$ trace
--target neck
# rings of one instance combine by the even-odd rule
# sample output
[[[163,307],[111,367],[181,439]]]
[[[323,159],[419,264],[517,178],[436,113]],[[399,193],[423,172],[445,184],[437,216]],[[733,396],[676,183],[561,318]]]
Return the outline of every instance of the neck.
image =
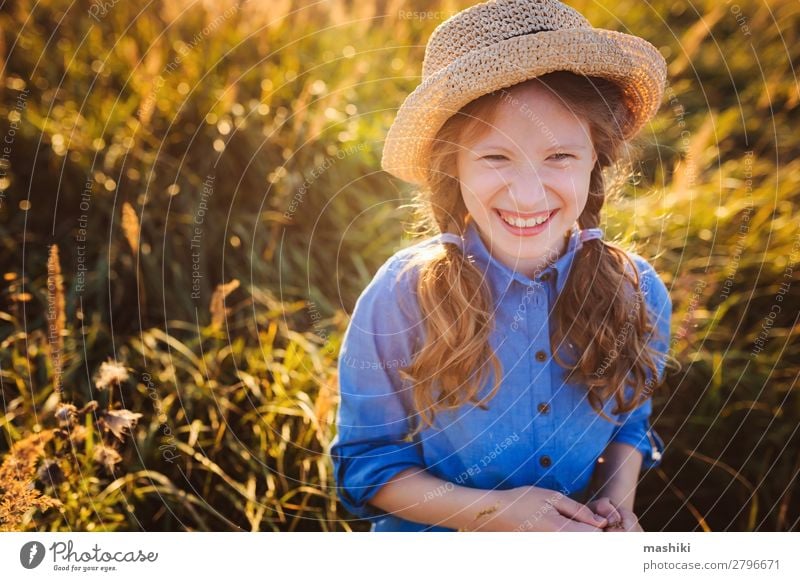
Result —
[[[572,227],[563,234],[557,247],[549,250],[542,256],[529,259],[521,259],[518,257],[498,253],[496,249],[490,253],[509,268],[518,272],[533,280],[549,265],[565,254],[567,250]],[[478,233],[487,249],[491,248],[482,232],[476,227]]]

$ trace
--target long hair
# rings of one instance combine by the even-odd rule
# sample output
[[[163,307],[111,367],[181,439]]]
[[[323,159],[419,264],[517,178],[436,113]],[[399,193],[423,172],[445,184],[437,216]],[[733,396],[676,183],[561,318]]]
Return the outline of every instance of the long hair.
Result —
[[[652,393],[657,376],[656,357],[646,338],[654,331],[648,320],[636,265],[623,248],[597,238],[584,242],[573,263],[566,282],[553,307],[551,329],[551,351],[557,363],[567,370],[567,383],[586,385],[590,406],[603,417],[613,422],[603,411],[604,403],[611,397],[615,398],[614,415],[632,410]],[[493,299],[488,282],[476,265],[466,259],[458,245],[447,243],[429,246],[408,261],[399,276],[409,269],[419,266],[416,287],[419,310],[425,322],[425,339],[408,366],[399,370],[401,377],[411,382],[416,425],[409,437],[416,435],[424,425],[431,426],[438,410],[456,409],[470,401],[484,409],[501,385],[502,365],[488,343],[493,329]],[[618,183],[637,147],[622,134],[628,111],[618,86],[607,80],[559,70],[522,83],[540,83],[554,93],[575,114],[587,122],[598,159],[591,173],[587,204],[577,221],[582,229],[597,227],[607,194],[604,171],[617,170]],[[501,94],[494,92],[475,99],[447,120],[431,145],[428,182],[414,197],[415,225],[418,234],[453,233],[463,237],[469,218],[461,193],[456,168],[457,148],[480,137],[490,127]],[[493,387],[483,399],[477,400],[477,393],[493,372]],[[632,399],[624,400],[626,383],[634,388]],[[559,351],[569,354],[566,361]]]

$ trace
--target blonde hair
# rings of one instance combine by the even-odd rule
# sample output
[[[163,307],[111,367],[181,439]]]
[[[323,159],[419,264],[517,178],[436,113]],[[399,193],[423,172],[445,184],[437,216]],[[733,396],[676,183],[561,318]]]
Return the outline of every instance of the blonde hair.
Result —
[[[556,361],[568,371],[566,382],[587,385],[589,403],[598,414],[613,422],[603,411],[604,402],[614,396],[617,405],[614,414],[632,411],[653,389],[647,383],[647,372],[657,379],[656,355],[646,339],[652,331],[641,291],[637,267],[623,248],[604,240],[586,240],[575,258],[564,286],[552,309],[551,350]],[[488,343],[493,327],[493,298],[487,281],[476,265],[468,261],[457,244],[448,243],[429,246],[410,258],[398,276],[417,265],[420,269],[416,287],[419,310],[425,322],[425,341],[408,366],[399,370],[401,377],[411,382],[416,425],[409,437],[416,435],[424,425],[432,426],[435,415],[439,410],[456,409],[469,401],[484,409],[500,387],[503,367]],[[539,83],[554,92],[571,111],[587,122],[598,159],[591,173],[587,205],[577,220],[581,229],[597,227],[606,197],[605,169],[620,169],[637,149],[621,136],[627,112],[618,86],[605,79],[558,71],[519,84]],[[428,185],[415,194],[415,230],[423,235],[448,232],[463,236],[470,218],[462,198],[456,171],[456,155],[461,143],[471,143],[487,130],[501,95],[494,91],[471,102],[450,118],[436,135],[429,160]],[[494,386],[481,401],[476,395],[493,370]],[[624,400],[625,383],[630,372],[634,395],[629,401]],[[565,361],[559,354],[559,346],[567,346],[575,361]],[[620,342],[619,329],[624,326],[628,331]],[[608,354],[615,351],[618,355],[609,362]],[[574,283],[591,279],[585,287]]]

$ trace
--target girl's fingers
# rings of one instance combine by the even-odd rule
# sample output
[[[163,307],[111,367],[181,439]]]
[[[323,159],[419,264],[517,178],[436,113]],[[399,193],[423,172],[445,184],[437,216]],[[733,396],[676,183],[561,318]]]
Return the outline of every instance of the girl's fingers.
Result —
[[[554,516],[556,528],[554,529],[559,532],[603,532],[603,529],[576,521],[570,518],[566,518],[560,514]]]
[[[621,525],[613,528],[607,528],[606,531],[611,532],[643,532],[638,522],[638,519],[633,512],[623,508],[618,509],[622,517]]]
[[[584,505],[565,496],[563,496],[551,503],[561,515],[565,516],[575,521],[603,529],[607,524],[607,519],[594,513],[591,509]]]
[[[587,505],[598,514],[606,518],[608,522],[608,525],[614,525],[622,521],[622,516],[607,497],[603,497]]]

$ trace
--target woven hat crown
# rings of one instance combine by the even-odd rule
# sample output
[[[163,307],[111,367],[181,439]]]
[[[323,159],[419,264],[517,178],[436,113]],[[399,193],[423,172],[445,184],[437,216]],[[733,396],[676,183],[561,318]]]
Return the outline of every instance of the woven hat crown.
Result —
[[[580,28],[591,28],[590,22],[576,10],[556,0],[498,0],[475,5],[453,16],[439,25],[431,35],[424,55],[422,75],[424,80],[460,57],[472,51],[490,46],[513,37],[545,31]]]

